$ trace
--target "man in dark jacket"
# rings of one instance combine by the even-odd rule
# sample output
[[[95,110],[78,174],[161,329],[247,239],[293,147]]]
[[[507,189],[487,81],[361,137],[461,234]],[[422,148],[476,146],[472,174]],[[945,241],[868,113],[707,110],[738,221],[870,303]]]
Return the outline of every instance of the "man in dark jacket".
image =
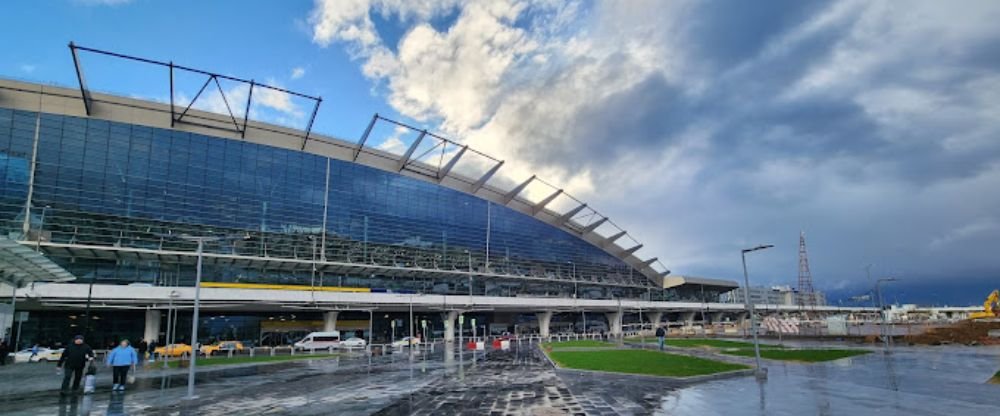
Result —
[[[664,350],[666,333],[665,329],[661,326],[658,326],[655,333],[656,337],[658,338],[659,348],[661,351]]]
[[[64,372],[64,376],[62,384],[61,393],[65,394],[69,392],[69,387],[70,379],[73,378],[72,391],[78,390],[84,369],[87,363],[96,357],[90,346],[84,343],[84,339],[82,335],[77,335],[72,342],[63,352],[57,365],[58,368],[63,368]]]

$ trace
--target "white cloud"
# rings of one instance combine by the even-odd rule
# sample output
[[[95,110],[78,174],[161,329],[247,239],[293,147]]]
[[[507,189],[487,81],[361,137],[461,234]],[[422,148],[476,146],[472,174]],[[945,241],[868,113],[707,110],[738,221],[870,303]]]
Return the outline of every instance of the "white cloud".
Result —
[[[976,238],[1000,243],[997,229],[972,225],[1000,210],[1000,199],[986,196],[1000,185],[1000,148],[997,144],[1000,81],[983,48],[1000,40],[1000,2],[969,2],[960,7],[930,0],[900,4],[844,0],[822,5],[782,26],[760,23],[768,35],[755,44],[734,27],[709,27],[697,36],[698,25],[709,25],[705,2],[676,1],[568,3],[507,0],[470,2],[373,0],[348,2],[318,1],[311,15],[314,42],[323,47],[340,42],[358,60],[364,75],[385,92],[388,103],[403,116],[438,126],[449,135],[508,162],[495,180],[514,183],[535,173],[600,208],[647,245],[643,252],[661,257],[676,272],[732,277],[738,274],[738,249],[745,244],[771,242],[780,248],[754,259],[774,284],[794,282],[798,230],[808,230],[817,279],[840,283],[855,278],[856,264],[875,260],[929,273],[945,273],[959,256],[968,267],[992,268],[988,254],[962,245]],[[376,13],[405,22],[407,29],[396,45],[385,45],[369,16]],[[716,67],[712,56],[726,51],[709,43],[735,32],[732,49],[753,52],[726,66]],[[392,149],[403,144],[389,138],[380,145]],[[931,246],[938,250],[933,255],[913,256]],[[738,15],[737,11],[715,11],[724,16]],[[550,191],[538,188],[533,199]]]
[[[291,79],[294,80],[302,78],[306,73],[306,72],[305,68],[301,67],[296,67],[292,69],[290,76]]]
[[[37,68],[37,66],[32,64],[20,64],[19,69],[23,72],[27,74],[30,74],[34,72]]]

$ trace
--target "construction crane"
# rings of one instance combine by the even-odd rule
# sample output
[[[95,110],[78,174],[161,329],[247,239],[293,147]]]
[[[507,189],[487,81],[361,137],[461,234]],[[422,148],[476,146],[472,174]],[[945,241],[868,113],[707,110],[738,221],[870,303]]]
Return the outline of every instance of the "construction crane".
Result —
[[[994,290],[987,298],[984,304],[984,312],[977,312],[970,314],[969,319],[993,319],[1000,318],[1000,290]]]

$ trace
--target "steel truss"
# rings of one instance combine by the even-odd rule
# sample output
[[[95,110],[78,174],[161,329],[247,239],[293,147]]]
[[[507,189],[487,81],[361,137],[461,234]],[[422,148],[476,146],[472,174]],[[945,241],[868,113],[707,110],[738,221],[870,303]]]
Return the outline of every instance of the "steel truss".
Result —
[[[322,98],[317,96],[313,96],[245,79],[212,72],[167,62],[160,61],[113,52],[81,46],[70,42],[69,46],[72,56],[86,114],[90,116],[93,110],[93,100],[86,82],[80,55],[81,51],[158,66],[166,67],[168,71],[171,120],[171,128],[177,123],[183,123],[207,128],[218,129],[234,132],[245,138],[249,120],[249,116],[255,87],[310,100],[315,103],[302,139],[301,150],[305,150]],[[185,119],[188,113],[210,84],[214,84],[223,100],[229,117],[232,124],[232,128],[202,123]],[[205,81],[190,103],[178,113],[178,108],[175,104],[174,71],[183,71],[206,76]],[[231,81],[250,86],[241,123],[237,120],[226,94],[218,79]]]

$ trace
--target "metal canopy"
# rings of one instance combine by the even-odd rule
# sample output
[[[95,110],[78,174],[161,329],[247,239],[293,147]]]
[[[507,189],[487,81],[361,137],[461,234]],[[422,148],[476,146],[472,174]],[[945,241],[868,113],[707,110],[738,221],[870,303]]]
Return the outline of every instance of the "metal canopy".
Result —
[[[64,269],[50,260],[42,254],[13,240],[0,236],[0,281],[17,287],[30,283],[39,281],[52,282],[66,282],[74,280],[74,276]]]
[[[302,98],[312,100],[315,104],[303,136],[301,150],[305,150],[322,98],[301,93],[245,79],[161,61],[138,57],[81,46],[70,42],[69,46],[75,67],[81,93],[87,116],[91,115],[93,108],[93,101],[83,75],[82,63],[79,57],[79,52],[83,51],[112,57],[160,66],[168,68],[171,117],[171,127],[176,123],[184,123],[209,128],[226,130],[235,132],[245,137],[253,94],[255,88],[261,88]],[[222,98],[230,120],[232,124],[232,128],[184,120],[188,112],[210,84],[214,84]],[[178,114],[175,105],[174,82],[174,70],[184,71],[205,76],[205,81],[198,92],[187,106]],[[225,91],[219,83],[219,79],[226,80],[249,85],[249,90],[245,105],[242,123],[237,120]]]
[[[478,278],[489,278],[552,282],[558,279],[536,276],[518,275],[476,271],[436,269],[397,266],[368,263],[357,263],[317,260],[249,256],[206,252],[203,256],[203,264],[208,265],[236,265],[274,270],[291,271],[312,271],[363,276],[377,274],[388,277],[410,277],[421,278],[460,277],[465,278],[471,275]],[[149,249],[40,242],[39,247],[46,253],[53,256],[107,259],[123,259],[128,258],[143,261],[155,261],[166,263],[195,264],[197,257],[196,252]],[[649,288],[649,284],[638,284],[621,281],[607,281],[586,278],[577,280],[581,284],[605,286],[623,286],[641,288]],[[573,280],[563,279],[568,282]]]

